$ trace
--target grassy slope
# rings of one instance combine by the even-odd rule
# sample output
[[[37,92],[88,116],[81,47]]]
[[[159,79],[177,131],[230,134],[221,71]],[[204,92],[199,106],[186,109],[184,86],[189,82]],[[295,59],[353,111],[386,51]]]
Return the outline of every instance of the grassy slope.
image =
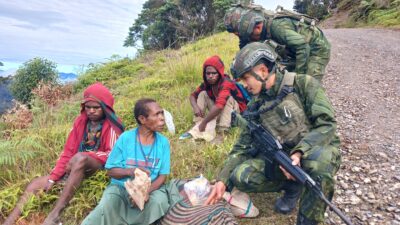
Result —
[[[335,27],[381,27],[396,28],[400,28],[400,0],[355,0],[357,1],[349,0],[340,0],[337,6],[339,14],[344,13],[349,12],[349,16],[345,21],[341,21]]]
[[[132,107],[135,101],[142,97],[150,97],[155,99],[165,108],[173,114],[177,132],[176,136],[165,133],[170,139],[172,147],[172,178],[181,178],[197,176],[201,173],[211,179],[219,168],[224,158],[231,148],[238,134],[238,130],[233,130],[222,145],[217,146],[202,142],[184,141],[179,141],[178,136],[192,126],[192,113],[188,98],[192,90],[202,81],[201,77],[202,63],[208,57],[215,54],[220,55],[228,68],[235,53],[238,49],[238,40],[233,34],[221,33],[186,46],[179,50],[168,50],[146,54],[135,60],[124,59],[93,68],[80,78],[80,89],[96,79],[103,82],[112,90],[116,99],[115,109],[129,129],[135,127],[132,112]],[[19,162],[19,166],[2,166],[0,173],[0,219],[9,213],[17,198],[29,180],[36,176],[46,174],[53,166],[61,150],[72,121],[79,110],[79,96],[51,110],[40,104],[35,110],[35,121],[31,128],[26,130],[13,132],[11,140],[1,142],[6,143],[10,146],[17,146],[16,152],[28,149],[36,154],[33,159]],[[103,171],[94,177],[85,181],[66,210],[63,216],[63,224],[78,224],[89,211],[95,206],[108,182]],[[261,217],[255,219],[241,220],[241,224],[285,224],[294,223],[293,216],[282,216],[272,213],[273,194],[259,194],[254,197],[255,205],[260,208]],[[21,220],[18,224],[38,224],[49,211],[57,197],[58,189],[48,194],[44,194],[39,198],[33,198],[26,208],[24,214],[25,218]]]

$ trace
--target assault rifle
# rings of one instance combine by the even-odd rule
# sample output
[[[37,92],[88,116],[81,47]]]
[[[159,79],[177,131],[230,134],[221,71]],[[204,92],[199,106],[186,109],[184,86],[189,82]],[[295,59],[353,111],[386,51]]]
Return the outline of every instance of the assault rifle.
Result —
[[[297,181],[311,190],[323,201],[348,225],[353,225],[350,219],[343,213],[325,197],[319,186],[301,167],[292,165],[292,161],[286,154],[282,149],[282,146],[278,140],[266,129],[260,124],[257,124],[250,120],[247,120],[234,112],[232,112],[232,119],[235,120],[237,119],[239,125],[243,126],[245,125],[249,129],[250,133],[254,139],[258,151],[261,151],[267,160],[271,162],[275,161],[294,177]]]

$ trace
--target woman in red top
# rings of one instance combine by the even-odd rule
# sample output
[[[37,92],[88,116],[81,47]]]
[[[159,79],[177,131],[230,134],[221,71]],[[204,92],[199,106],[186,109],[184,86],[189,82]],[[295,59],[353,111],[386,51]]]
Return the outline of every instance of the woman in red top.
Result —
[[[49,225],[58,224],[60,215],[62,211],[73,197],[74,192],[79,186],[83,179],[90,176],[103,167],[117,139],[124,129],[122,123],[116,116],[113,109],[114,99],[112,95],[108,89],[100,83],[96,83],[89,86],[84,92],[84,99],[81,105],[81,113],[75,120],[66,142],[64,149],[54,168],[50,174],[36,178],[30,183],[14,209],[6,220],[4,225],[12,225],[21,214],[21,210],[31,195],[36,193],[41,190],[47,191],[51,189],[53,185],[62,179],[65,180],[64,188],[55,206],[46,219],[44,224]]]

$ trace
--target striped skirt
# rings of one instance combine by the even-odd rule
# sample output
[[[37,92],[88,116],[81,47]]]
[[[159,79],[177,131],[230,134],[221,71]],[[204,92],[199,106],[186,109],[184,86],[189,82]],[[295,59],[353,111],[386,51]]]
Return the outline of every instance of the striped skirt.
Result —
[[[234,216],[231,211],[227,202],[221,201],[213,205],[205,206],[192,206],[189,200],[186,198],[178,203],[167,211],[167,214],[157,223],[163,225],[188,225],[186,224],[195,225],[236,225],[238,224]],[[188,180],[172,180],[177,186],[179,190],[182,190],[184,184]]]

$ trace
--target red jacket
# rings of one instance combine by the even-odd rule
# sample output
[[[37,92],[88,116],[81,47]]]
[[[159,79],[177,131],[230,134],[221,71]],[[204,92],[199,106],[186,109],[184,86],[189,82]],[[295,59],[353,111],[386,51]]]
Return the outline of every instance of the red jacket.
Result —
[[[88,120],[84,108],[84,103],[93,100],[98,102],[104,106],[102,111],[107,115],[103,125],[101,133],[100,145],[96,152],[81,152],[96,159],[104,165],[118,137],[123,131],[123,127],[121,121],[116,117],[113,109],[114,99],[109,90],[100,83],[96,83],[89,86],[84,92],[84,100],[81,107],[81,113],[75,120],[72,129],[69,134],[62,153],[50,175],[49,179],[56,181],[60,179],[65,173],[66,166],[71,158],[78,152],[80,144],[82,141]]]
[[[203,65],[203,78],[204,82],[190,95],[194,96],[197,100],[199,93],[206,90],[208,96],[214,101],[216,107],[222,110],[225,106],[229,97],[231,96],[237,101],[239,106],[240,112],[243,112],[247,108],[246,101],[242,94],[237,87],[234,81],[229,78],[229,76],[224,73],[224,65],[221,59],[217,56],[212,56],[205,61]],[[214,97],[211,87],[208,83],[205,76],[205,70],[207,66],[211,66],[215,68],[218,72],[220,76],[220,79],[218,83],[218,95]]]

